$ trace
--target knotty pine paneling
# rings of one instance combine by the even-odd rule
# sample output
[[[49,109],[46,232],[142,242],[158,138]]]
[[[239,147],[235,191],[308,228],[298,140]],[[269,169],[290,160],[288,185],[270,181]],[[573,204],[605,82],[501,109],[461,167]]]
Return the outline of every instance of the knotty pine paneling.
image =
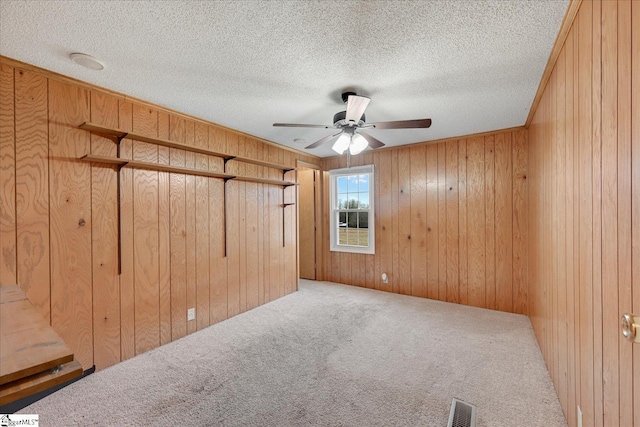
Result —
[[[119,189],[117,167],[83,162],[76,159],[88,153],[116,156],[116,141],[76,128],[80,123],[87,121],[219,151],[295,166],[298,159],[319,165],[319,159],[270,145],[252,137],[151,106],[130,102],[98,88],[93,89],[60,80],[45,70],[27,71],[4,59],[0,59],[0,180],[3,186],[0,195],[0,284],[17,283],[73,351],[84,368],[104,368],[297,290],[297,207],[282,208],[284,193],[281,187],[252,183],[224,182],[219,179],[173,173],[122,168]],[[125,139],[120,144],[120,157],[224,172],[222,159]],[[281,170],[229,161],[229,170],[282,180]],[[118,275],[118,192],[120,196],[121,271]],[[187,322],[187,308],[196,308],[196,320]],[[296,200],[296,188],[291,186],[286,200]],[[295,172],[288,172],[287,179],[295,179]]]
[[[91,164],[92,203],[91,210],[93,227],[92,232],[92,284],[93,300],[101,302],[93,307],[94,363],[98,369],[110,366],[120,361],[121,350],[120,345],[120,288],[118,278],[118,207],[117,198],[118,194],[117,167],[109,165]],[[108,127],[118,127],[118,100],[111,96],[99,93],[90,93],[91,111],[91,122]],[[91,135],[91,154],[115,157],[117,148],[113,140],[97,135]]]
[[[15,135],[15,113],[14,68],[4,64],[0,64],[0,186],[0,227],[0,282],[5,283],[16,283],[16,202],[15,185],[16,180]]]
[[[16,248],[16,279],[29,299],[37,308],[44,317],[50,320],[51,290],[50,276],[49,177],[48,81],[46,77],[29,71],[14,69],[14,102],[15,114],[14,118],[15,136],[14,146],[15,154],[15,204]],[[12,123],[3,122],[4,128]]]
[[[158,171],[140,170],[133,170],[134,247],[133,251],[134,259],[135,321],[135,353],[139,354],[156,347],[160,344],[159,275],[159,261],[158,238],[159,222],[158,205],[159,201],[158,190]],[[134,105],[133,110],[133,131],[151,137],[158,137],[158,114],[156,110],[145,107]],[[156,145],[138,141],[133,141],[133,159],[153,163],[158,163],[158,149]]]
[[[376,253],[372,255],[350,254],[331,252],[324,246],[326,262],[323,273],[328,280],[405,294],[526,314],[528,306],[526,280],[526,213],[527,191],[526,176],[527,160],[526,155],[527,131],[516,131],[444,142],[368,152],[352,158],[352,165],[375,164]],[[344,157],[323,159],[323,169],[328,170],[346,166]],[[361,278],[359,265],[372,265]],[[328,215],[323,218],[326,234],[323,238],[328,239]],[[387,273],[390,283],[382,284],[381,273]],[[328,191],[324,196],[324,203],[328,206]]]
[[[632,0],[582,2],[536,111],[529,131],[528,152],[529,197],[528,216],[530,314],[533,326],[569,425],[578,426],[577,407],[581,407],[584,426],[623,426],[640,425],[640,351],[622,337],[619,330],[619,319],[624,312],[639,312],[640,285],[634,273],[640,271],[637,223],[640,188],[637,184],[640,171],[637,118],[640,110],[640,92],[632,87],[640,72],[640,5]]]
[[[70,348],[74,349],[74,357],[85,367],[93,365],[92,261],[91,250],[92,219],[91,214],[91,165],[76,159],[90,151],[90,135],[76,127],[75,123],[87,121],[90,116],[90,106],[89,91],[56,81],[48,81],[49,157],[50,277],[51,325]]]

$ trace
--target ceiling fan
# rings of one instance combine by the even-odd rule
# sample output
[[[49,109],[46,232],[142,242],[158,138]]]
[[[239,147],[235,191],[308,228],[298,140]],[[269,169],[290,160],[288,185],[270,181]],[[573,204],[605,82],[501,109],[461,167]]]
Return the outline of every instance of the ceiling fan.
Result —
[[[366,123],[364,112],[370,101],[370,97],[360,96],[353,92],[342,93],[342,99],[347,105],[346,111],[342,111],[335,114],[333,120],[333,125],[295,124],[287,123],[273,123],[274,127],[296,127],[336,129],[341,129],[337,134],[327,136],[304,148],[311,149],[336,139],[332,147],[338,154],[342,154],[348,149],[350,154],[354,155],[360,153],[369,146],[373,149],[383,147],[384,143],[363,131],[363,129],[396,129],[419,128],[430,128],[432,119],[423,119]]]

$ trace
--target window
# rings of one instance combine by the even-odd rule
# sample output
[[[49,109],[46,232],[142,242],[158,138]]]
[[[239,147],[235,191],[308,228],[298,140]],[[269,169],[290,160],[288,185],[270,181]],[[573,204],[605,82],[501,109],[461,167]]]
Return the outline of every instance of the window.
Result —
[[[331,231],[330,235],[332,251],[353,252],[371,254],[375,254],[374,217],[374,165],[368,165],[328,171],[330,175],[330,186],[331,204],[330,221]]]

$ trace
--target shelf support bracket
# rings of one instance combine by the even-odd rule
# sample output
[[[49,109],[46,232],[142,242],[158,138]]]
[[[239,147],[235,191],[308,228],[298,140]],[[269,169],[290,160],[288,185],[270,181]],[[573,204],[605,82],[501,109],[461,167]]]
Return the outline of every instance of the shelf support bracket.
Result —
[[[226,171],[228,161],[235,159],[238,156],[229,156],[231,157],[227,157],[223,158],[223,172],[226,173],[227,173],[227,169]],[[226,179],[225,182],[226,184]]]

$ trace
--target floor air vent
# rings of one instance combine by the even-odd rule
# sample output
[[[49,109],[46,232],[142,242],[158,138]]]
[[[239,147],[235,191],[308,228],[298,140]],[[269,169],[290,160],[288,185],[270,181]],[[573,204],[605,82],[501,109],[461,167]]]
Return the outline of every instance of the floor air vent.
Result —
[[[464,402],[453,397],[452,404],[448,423],[447,427],[475,427],[476,423],[476,408],[475,406]]]

